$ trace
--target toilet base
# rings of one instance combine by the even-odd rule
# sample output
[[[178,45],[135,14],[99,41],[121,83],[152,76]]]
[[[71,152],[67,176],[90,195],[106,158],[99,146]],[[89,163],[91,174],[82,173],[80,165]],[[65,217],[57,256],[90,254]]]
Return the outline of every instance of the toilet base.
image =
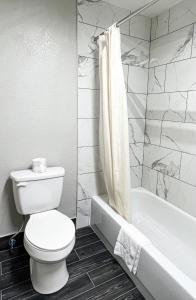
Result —
[[[67,270],[66,261],[65,259],[59,262],[53,263],[42,263],[37,261],[32,258],[30,258],[30,274],[33,287],[38,293],[43,294],[50,294],[56,292],[65,286],[68,280],[69,276],[69,274]]]

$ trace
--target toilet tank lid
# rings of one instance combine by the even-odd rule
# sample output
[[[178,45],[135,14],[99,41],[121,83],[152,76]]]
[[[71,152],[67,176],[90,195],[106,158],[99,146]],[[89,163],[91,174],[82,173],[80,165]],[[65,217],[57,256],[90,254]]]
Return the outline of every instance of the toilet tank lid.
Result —
[[[65,171],[63,167],[49,167],[45,172],[41,173],[36,173],[29,169],[25,170],[15,171],[11,172],[10,177],[13,181],[17,182],[26,181],[33,181],[46,179],[53,178],[64,177]]]

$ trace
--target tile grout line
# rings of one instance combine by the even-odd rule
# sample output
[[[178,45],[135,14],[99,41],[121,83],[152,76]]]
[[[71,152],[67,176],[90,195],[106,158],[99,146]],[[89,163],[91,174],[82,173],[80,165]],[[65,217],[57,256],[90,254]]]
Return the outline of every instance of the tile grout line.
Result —
[[[121,297],[126,295],[128,293],[137,289],[136,285],[135,287],[134,287],[128,291],[124,293],[116,298],[112,299],[114,300],[117,300]],[[132,300],[136,300],[138,299],[134,299]]]
[[[119,274],[121,275],[116,276],[113,278],[102,283],[98,285],[83,292],[77,295],[75,295],[75,296],[70,298],[69,300],[71,300],[81,295],[85,294],[85,293],[90,291],[98,287],[103,285],[103,284],[107,283],[116,278],[124,275],[125,273],[124,271],[124,274]],[[85,273],[85,274],[89,275],[86,273]]]

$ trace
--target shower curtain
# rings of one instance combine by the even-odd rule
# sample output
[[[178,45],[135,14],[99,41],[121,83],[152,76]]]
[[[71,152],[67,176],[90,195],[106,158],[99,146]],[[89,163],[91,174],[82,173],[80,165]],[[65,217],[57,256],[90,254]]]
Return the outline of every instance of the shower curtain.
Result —
[[[120,35],[120,31],[114,23],[104,34],[99,36],[99,59],[100,93],[100,115],[99,132],[100,154],[101,160],[108,197],[109,205],[114,209],[122,216],[126,219],[130,219],[130,199],[129,195],[130,191],[130,175],[129,152],[128,118],[127,107],[127,100],[121,56]]]

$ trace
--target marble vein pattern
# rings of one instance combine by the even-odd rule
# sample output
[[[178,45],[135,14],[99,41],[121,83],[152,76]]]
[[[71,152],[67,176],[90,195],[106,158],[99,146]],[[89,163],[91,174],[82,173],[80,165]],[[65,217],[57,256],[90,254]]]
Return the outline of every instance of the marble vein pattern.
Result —
[[[186,122],[196,123],[196,92],[188,92],[187,106],[186,115]]]
[[[141,187],[142,183],[142,166],[138,166],[136,167],[131,167],[130,170],[130,176],[131,184],[130,182],[131,188],[134,188]]]
[[[155,194],[156,194],[157,179],[158,173],[158,172],[152,169],[147,167],[144,164],[143,166],[142,183],[142,187],[146,188],[146,189]]]
[[[181,60],[187,59],[191,57],[192,44],[193,34],[193,25],[192,25],[185,28],[169,34],[165,36],[155,40],[151,42],[151,56],[150,67],[152,67],[165,64],[170,63]]]
[[[129,10],[114,6],[104,1],[100,0],[93,1],[91,0],[79,0],[78,3],[78,21],[100,27],[104,28],[108,28],[109,27],[117,21],[126,16],[129,14]],[[125,23],[121,28],[121,32],[128,35],[129,33],[129,23]]]
[[[164,66],[158,66],[150,69],[149,72],[148,92],[149,93],[160,93],[164,92],[165,88],[165,83],[166,69],[166,65],[162,65]]]
[[[90,217],[91,203],[91,199],[83,199],[85,200],[78,201],[77,204],[77,215],[76,224],[77,228],[80,228],[91,225],[90,224]]]
[[[187,91],[196,90],[196,79],[194,75],[195,75],[196,65],[196,58],[186,60],[177,62],[167,65],[166,74],[165,92]]]
[[[154,170],[156,170],[166,175],[173,177],[179,178],[180,167],[181,159],[181,153],[164,148],[156,146],[149,144],[145,144],[144,149],[144,165]]]
[[[129,119],[129,140],[130,144],[144,143],[144,135],[145,123],[145,119]]]
[[[151,39],[153,40],[158,38],[164,35],[168,34],[169,30],[169,10],[166,11],[160,15],[153,18],[152,19],[151,35]]]
[[[189,0],[187,1],[185,0],[170,9],[170,10],[169,31],[171,32],[184,27],[191,24],[196,22],[196,2],[193,0]]]
[[[177,92],[175,93],[151,94],[147,95],[147,108],[146,117],[149,119],[155,119],[165,121],[176,121],[183,122],[185,121],[187,105],[187,92]],[[190,107],[191,105],[191,99],[190,102]]]
[[[157,195],[168,201],[172,204],[183,210],[189,214],[195,217],[196,217],[195,197],[196,189],[196,188],[183,182],[171,177],[165,175],[160,173],[158,173],[157,189],[156,191]]]
[[[90,58],[83,56],[79,56],[78,61],[78,87],[81,88],[95,89],[99,89],[99,76],[98,61],[95,59]]]
[[[161,141],[161,145],[168,148],[179,151],[189,153],[196,155],[196,146],[195,148],[196,142],[196,124],[186,123],[181,123],[173,122],[165,121],[167,122],[163,122],[162,126]]]
[[[145,134],[145,143],[148,143],[156,145],[160,145],[161,131],[161,121],[155,120],[150,120],[146,119]]]
[[[121,35],[121,41],[122,63],[134,66],[147,67],[148,69],[149,55],[149,49],[150,45],[148,41],[146,41],[136,38],[125,35]]]
[[[137,143],[133,144],[129,144],[130,154],[130,166],[133,167],[142,166],[143,162],[143,143]]]

